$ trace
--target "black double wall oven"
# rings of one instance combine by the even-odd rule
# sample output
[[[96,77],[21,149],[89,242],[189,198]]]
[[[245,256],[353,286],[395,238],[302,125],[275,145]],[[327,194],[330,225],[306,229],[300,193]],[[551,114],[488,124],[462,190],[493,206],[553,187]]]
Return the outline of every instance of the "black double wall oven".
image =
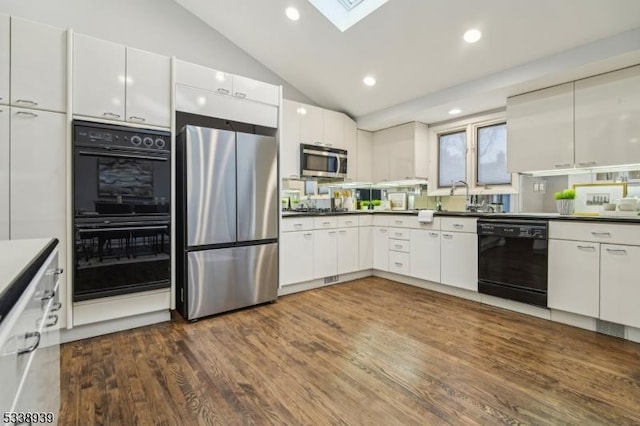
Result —
[[[75,249],[74,254],[74,301],[80,301],[170,287],[171,233],[170,229],[171,171],[170,132],[135,128],[76,120],[73,124],[74,157],[73,162],[73,189]]]

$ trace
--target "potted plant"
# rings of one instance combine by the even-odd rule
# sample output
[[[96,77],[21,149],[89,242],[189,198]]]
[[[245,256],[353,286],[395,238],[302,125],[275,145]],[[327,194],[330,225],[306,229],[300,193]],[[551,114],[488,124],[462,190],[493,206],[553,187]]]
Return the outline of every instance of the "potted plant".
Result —
[[[371,203],[367,200],[362,200],[360,204],[361,206],[361,210],[368,210]]]
[[[555,193],[554,195],[558,212],[561,215],[569,215],[573,214],[575,206],[575,196],[576,194],[575,189],[567,189]]]
[[[371,201],[371,205],[372,205],[374,210],[376,210],[380,209],[381,204],[381,200],[377,199],[375,199]]]

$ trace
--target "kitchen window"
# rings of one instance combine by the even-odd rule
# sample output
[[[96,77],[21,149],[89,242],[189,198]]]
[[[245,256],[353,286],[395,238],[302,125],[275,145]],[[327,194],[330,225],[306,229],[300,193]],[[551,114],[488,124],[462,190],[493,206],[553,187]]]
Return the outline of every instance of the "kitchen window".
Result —
[[[451,187],[453,183],[462,180],[466,180],[466,162],[467,140],[467,132],[465,130],[455,132],[442,134],[438,135],[438,148],[439,152],[438,173],[438,187]]]
[[[476,130],[476,183],[478,186],[487,185],[498,185],[511,184],[511,175],[507,170],[507,127],[505,122],[475,128]]]

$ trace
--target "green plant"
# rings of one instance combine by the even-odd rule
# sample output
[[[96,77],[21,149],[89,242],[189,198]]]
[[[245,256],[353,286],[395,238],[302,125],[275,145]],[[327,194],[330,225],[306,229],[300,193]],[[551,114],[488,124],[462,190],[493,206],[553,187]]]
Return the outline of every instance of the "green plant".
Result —
[[[576,193],[575,189],[565,189],[565,190],[558,192],[554,193],[554,197],[556,200],[575,199]]]
[[[371,201],[371,204],[374,206],[380,206],[381,204],[381,200],[375,199]]]
[[[362,200],[364,201],[361,201],[361,206],[363,207],[367,207],[371,204],[370,201],[366,200]]]

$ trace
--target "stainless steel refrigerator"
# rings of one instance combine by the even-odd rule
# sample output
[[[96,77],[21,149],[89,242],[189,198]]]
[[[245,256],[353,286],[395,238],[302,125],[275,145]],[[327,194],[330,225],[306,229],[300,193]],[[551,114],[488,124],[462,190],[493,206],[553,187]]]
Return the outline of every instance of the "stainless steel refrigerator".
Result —
[[[275,300],[278,286],[278,211],[277,140],[272,137],[187,125],[183,128],[177,139],[176,173],[177,219],[177,257],[176,261],[177,285],[176,307],[183,317],[189,320]]]

